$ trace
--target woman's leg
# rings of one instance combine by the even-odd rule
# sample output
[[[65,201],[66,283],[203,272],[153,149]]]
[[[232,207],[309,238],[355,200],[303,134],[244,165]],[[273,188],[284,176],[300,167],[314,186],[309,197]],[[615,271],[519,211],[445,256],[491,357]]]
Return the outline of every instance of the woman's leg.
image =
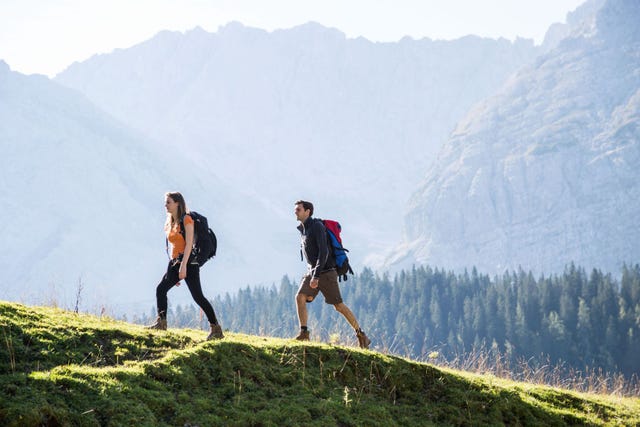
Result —
[[[161,319],[166,319],[167,307],[168,307],[167,294],[170,289],[179,281],[178,276],[178,269],[170,262],[168,266],[167,271],[163,277],[161,281],[157,286],[156,291],[157,306],[158,314]]]
[[[215,325],[218,323],[213,307],[203,294],[199,274],[199,266],[196,264],[188,264],[187,269],[187,276],[185,281],[195,302],[200,306],[206,315],[210,324]]]

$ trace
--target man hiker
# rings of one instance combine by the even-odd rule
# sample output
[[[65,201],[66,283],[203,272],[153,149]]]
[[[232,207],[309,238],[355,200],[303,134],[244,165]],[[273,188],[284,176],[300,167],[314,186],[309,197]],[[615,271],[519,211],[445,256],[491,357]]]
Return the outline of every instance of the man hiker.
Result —
[[[312,302],[319,292],[323,294],[326,303],[334,306],[335,310],[342,314],[349,323],[355,330],[360,348],[368,349],[371,342],[362,329],[351,310],[343,303],[339,287],[335,259],[332,255],[326,229],[322,221],[312,217],[314,209],[312,202],[300,200],[295,203],[295,211],[296,218],[300,223],[298,229],[301,234],[301,247],[308,265],[308,271],[303,277],[296,298],[297,311],[300,327],[300,334],[294,339],[304,341],[309,340],[309,331],[307,326],[308,316],[306,304]]]

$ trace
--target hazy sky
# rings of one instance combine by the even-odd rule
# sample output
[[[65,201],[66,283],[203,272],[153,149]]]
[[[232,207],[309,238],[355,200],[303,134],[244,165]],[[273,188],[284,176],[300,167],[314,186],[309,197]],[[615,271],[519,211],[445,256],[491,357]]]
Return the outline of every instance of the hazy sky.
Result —
[[[12,69],[26,74],[37,73],[53,76],[75,61],[83,61],[94,54],[109,52],[116,48],[126,48],[150,38],[162,29],[186,31],[197,26],[213,32],[229,21],[238,21],[246,25],[270,30],[288,28],[311,21],[341,30],[349,37],[363,36],[372,41],[396,41],[407,35],[414,38],[453,39],[471,34],[494,38],[502,37],[513,40],[518,36],[533,39],[540,44],[549,26],[555,22],[565,22],[566,15],[585,0],[0,0],[0,58],[6,61]]]

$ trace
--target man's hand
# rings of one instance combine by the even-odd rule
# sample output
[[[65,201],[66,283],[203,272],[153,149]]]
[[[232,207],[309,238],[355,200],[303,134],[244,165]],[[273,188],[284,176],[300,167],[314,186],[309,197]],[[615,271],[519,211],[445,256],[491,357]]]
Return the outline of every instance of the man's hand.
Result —
[[[313,278],[310,282],[310,286],[313,290],[314,289],[318,287],[319,279],[317,278]]]

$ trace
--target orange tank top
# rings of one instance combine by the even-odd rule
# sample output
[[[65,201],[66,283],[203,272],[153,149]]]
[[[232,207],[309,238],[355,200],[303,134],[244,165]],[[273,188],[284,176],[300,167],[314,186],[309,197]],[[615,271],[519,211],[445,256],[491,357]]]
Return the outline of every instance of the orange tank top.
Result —
[[[180,227],[179,223],[177,223],[167,231],[167,238],[172,247],[171,258],[174,259],[178,258],[185,250],[186,243],[185,239],[181,233]],[[194,222],[190,215],[185,215],[183,220],[184,224],[193,224]]]

